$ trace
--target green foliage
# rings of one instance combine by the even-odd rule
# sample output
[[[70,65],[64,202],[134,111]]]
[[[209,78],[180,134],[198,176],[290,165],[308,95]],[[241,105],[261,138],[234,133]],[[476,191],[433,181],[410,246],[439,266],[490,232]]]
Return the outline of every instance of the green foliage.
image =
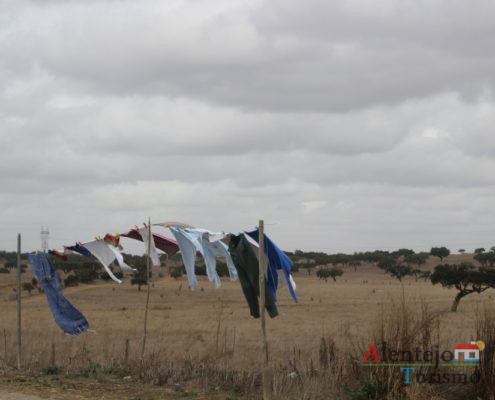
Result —
[[[77,276],[80,283],[84,283],[86,284],[91,283],[95,280],[98,279],[98,273],[96,270],[92,269],[81,269],[76,272],[76,276]]]
[[[446,256],[450,255],[450,251],[448,248],[444,247],[432,247],[430,251],[430,254],[433,256],[439,257],[442,262],[443,260],[443,258],[448,257]]]
[[[329,277],[330,277],[330,273],[329,269],[325,268],[321,268],[323,269],[319,269],[316,274],[319,279],[321,280],[321,279],[325,280],[326,283]]]
[[[343,270],[339,268],[335,267],[329,270],[330,276],[336,283],[336,277],[342,276],[343,274]]]
[[[136,271],[134,271],[131,280],[131,285],[138,285],[138,291],[141,291],[141,286],[146,285],[148,280],[146,276],[147,272],[147,261],[146,257],[139,257],[134,259],[132,264]],[[149,279],[152,276],[151,267],[149,273]]]
[[[480,253],[476,253],[473,258],[483,266],[490,265],[488,266],[493,267],[495,264],[495,252],[491,251],[490,252]]]
[[[413,254],[409,254],[404,257],[404,262],[408,264],[409,265],[415,265],[419,266],[425,264],[427,260],[429,255],[426,253],[417,253]]]
[[[217,261],[217,269],[216,267],[217,272],[220,277],[224,277],[229,276],[229,271],[226,263],[221,261]]]
[[[408,265],[397,263],[386,270],[387,273],[393,277],[394,277],[400,281],[405,277],[413,274],[413,268]]]
[[[72,274],[69,274],[64,280],[64,286],[67,287],[77,286],[79,284],[79,280],[77,276]]]
[[[452,311],[456,311],[458,305],[461,299],[465,296],[472,293],[481,293],[490,288],[495,288],[495,269],[483,267],[475,267],[472,263],[462,262],[464,263],[449,265],[438,265],[430,277],[432,284],[438,284],[448,288],[456,288],[458,292],[454,300],[452,307]]]
[[[414,255],[415,253],[414,251],[410,249],[403,248],[393,252],[392,254],[397,257],[406,257]]]
[[[387,399],[390,389],[387,385],[379,380],[369,380],[364,383],[361,388],[357,390],[351,391],[351,400],[383,400]]]
[[[31,284],[33,283],[28,282],[24,282],[22,285],[22,290],[28,291],[29,294],[31,294],[31,291],[36,288]]]
[[[55,365],[51,365],[42,369],[41,374],[44,375],[57,375],[61,373],[61,369],[57,366]]]
[[[180,267],[170,267],[170,269],[169,273],[171,277],[177,280],[178,278],[182,277],[182,268]]]
[[[328,279],[329,278],[331,277],[336,283],[336,277],[344,275],[343,274],[343,270],[337,267],[334,267],[330,269],[326,268],[322,268],[317,271],[317,278],[325,280],[326,283]]]
[[[475,254],[480,254],[485,252],[485,248],[476,248],[474,251]]]

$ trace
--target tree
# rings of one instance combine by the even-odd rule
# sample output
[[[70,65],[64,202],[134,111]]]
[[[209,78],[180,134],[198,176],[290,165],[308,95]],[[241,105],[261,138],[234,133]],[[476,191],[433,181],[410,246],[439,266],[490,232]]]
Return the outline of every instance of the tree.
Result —
[[[433,247],[432,249],[431,247],[430,254],[433,256],[439,257],[441,262],[442,260],[443,262],[443,258],[448,257],[446,256],[450,255],[450,251],[448,248],[444,247]]]
[[[478,248],[474,250],[475,255],[476,254],[480,254],[485,252],[485,248]]]
[[[473,258],[483,266],[485,266],[488,264],[492,268],[495,264],[495,252],[489,252],[485,253],[479,253],[475,254]]]
[[[405,257],[410,256],[415,254],[415,252],[411,249],[402,248],[393,252],[393,254],[397,257]]]
[[[419,279],[424,279],[425,282],[430,278],[431,274],[431,272],[429,271],[422,271],[419,276]]]
[[[457,251],[461,254],[463,254],[467,251],[466,250],[462,248]]]
[[[319,279],[321,280],[321,279],[325,280],[326,283],[327,281],[327,279],[331,276],[330,274],[330,270],[326,268],[321,268],[323,269],[319,269],[316,274]]]
[[[24,282],[22,285],[22,289],[29,292],[27,293],[30,295],[32,290],[35,288],[32,284],[33,283],[28,282]]]
[[[133,273],[131,281],[131,285],[138,285],[138,291],[141,291],[141,286],[147,285],[148,280],[146,277],[147,265],[147,261],[145,257],[134,260],[134,267],[137,269]],[[149,273],[149,279],[152,275],[151,267]]]
[[[404,262],[411,266],[414,265],[420,266],[425,264],[428,258],[428,254],[426,253],[416,253],[418,254],[413,253],[415,254],[410,254],[405,256],[404,258]]]
[[[79,284],[79,280],[78,276],[71,274],[64,279],[64,286],[67,287],[71,287],[76,286]]]
[[[386,272],[393,277],[397,279],[401,282],[404,277],[408,276],[413,274],[413,268],[408,265],[400,264],[402,263],[398,263],[388,268],[387,268]]]
[[[336,283],[336,277],[344,275],[343,274],[343,270],[337,267],[333,267],[333,268],[329,270],[329,275]]]
[[[352,260],[349,262],[349,266],[354,267],[354,271],[357,271],[357,267],[361,266],[361,262],[357,260]]]
[[[182,277],[182,268],[180,267],[170,267],[169,273],[171,277],[175,279],[176,280],[181,277]]]
[[[495,269],[483,267],[476,267],[471,263],[464,262],[460,264],[448,265],[438,265],[430,277],[432,284],[438,284],[448,288],[455,287],[458,291],[451,308],[451,312],[455,312],[462,298],[472,293],[481,293],[490,288],[495,288]]]

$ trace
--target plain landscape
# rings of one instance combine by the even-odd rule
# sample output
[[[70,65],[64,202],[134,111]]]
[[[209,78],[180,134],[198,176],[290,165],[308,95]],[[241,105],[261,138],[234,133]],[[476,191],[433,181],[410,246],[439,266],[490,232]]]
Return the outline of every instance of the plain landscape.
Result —
[[[174,268],[169,266],[155,272],[151,291],[147,346],[144,359],[140,358],[146,290],[130,284],[128,276],[124,284],[100,281],[66,288],[63,293],[88,319],[93,331],[79,336],[64,335],[55,324],[43,294],[33,294],[22,299],[23,337],[23,371],[15,371],[15,301],[0,302],[0,389],[57,394],[57,381],[61,390],[70,390],[69,381],[83,395],[86,382],[100,381],[100,391],[90,390],[92,398],[111,398],[112,388],[127,387],[128,398],[195,398],[247,399],[259,396],[261,348],[260,321],[250,317],[239,283],[223,278],[221,288],[217,289],[202,276],[197,291],[188,290],[186,277],[172,278],[167,271]],[[274,398],[315,399],[407,399],[470,399],[482,387],[470,384],[441,385],[412,383],[405,386],[403,374],[395,368],[373,370],[360,364],[372,342],[378,344],[385,340],[394,348],[430,347],[434,345],[451,352],[456,345],[468,343],[472,340],[484,340],[490,348],[489,338],[480,337],[495,308],[495,293],[490,290],[464,297],[456,312],[450,311],[456,291],[410,275],[399,281],[373,264],[363,263],[358,266],[340,266],[343,274],[335,279],[319,279],[317,275],[322,266],[310,269],[301,268],[294,274],[300,303],[293,303],[286,288],[281,289],[278,302],[280,316],[267,321],[272,389]],[[456,254],[443,259],[444,264],[474,263],[472,254]],[[1,292],[12,292],[14,273],[2,275]],[[440,260],[431,255],[422,267],[422,271],[432,271]],[[150,384],[150,394],[144,390],[136,397],[131,387]],[[377,381],[387,384],[389,389],[380,392]],[[30,281],[32,276],[28,270],[23,276],[23,281]]]

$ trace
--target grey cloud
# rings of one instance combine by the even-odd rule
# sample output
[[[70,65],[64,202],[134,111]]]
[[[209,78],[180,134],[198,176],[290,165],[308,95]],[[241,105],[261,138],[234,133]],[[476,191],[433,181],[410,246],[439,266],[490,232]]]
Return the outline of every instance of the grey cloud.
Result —
[[[114,2],[69,3],[55,7],[28,8],[18,16],[23,22],[1,46],[8,56],[4,63],[13,70],[27,68],[35,63],[51,73],[80,81],[96,92],[122,95],[137,94],[166,96],[170,98],[184,97],[259,110],[337,111],[426,97],[437,92],[457,91],[472,95],[487,87],[493,90],[493,72],[495,65],[490,38],[495,34],[494,4],[486,0],[472,5],[461,1],[432,3],[390,2],[327,2],[315,0],[308,3],[290,1],[266,2],[250,5],[234,2],[217,2],[215,7],[206,8],[200,3],[149,3],[120,2],[117,13]]]
[[[260,217],[267,221],[270,233],[284,248],[347,251],[408,246],[423,250],[436,244],[467,248],[490,245],[495,161],[493,77],[494,63],[491,39],[495,25],[492,1],[466,2],[346,1],[325,2],[265,1],[252,2],[221,0],[212,2],[182,1],[121,1],[65,2],[5,1],[0,20],[0,186],[0,237],[4,248],[14,248],[13,232],[24,232],[26,248],[38,247],[40,225],[50,226],[54,247],[106,232],[124,230],[151,217],[155,220],[180,220],[213,229],[236,231],[253,227]]]

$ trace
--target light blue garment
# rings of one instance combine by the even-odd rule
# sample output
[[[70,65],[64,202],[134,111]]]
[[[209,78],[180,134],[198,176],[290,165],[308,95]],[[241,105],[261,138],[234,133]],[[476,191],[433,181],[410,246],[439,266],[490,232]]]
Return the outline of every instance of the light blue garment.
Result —
[[[190,287],[193,289],[197,287],[197,279],[195,273],[196,252],[200,252],[204,259],[206,268],[206,272],[209,280],[215,283],[216,288],[221,287],[221,281],[216,269],[216,257],[225,257],[231,281],[237,280],[237,272],[232,259],[228,251],[227,245],[219,240],[210,242],[210,232],[202,229],[195,229],[171,227],[171,230],[180,248]]]
[[[55,269],[45,253],[40,253],[36,254],[29,254],[29,261],[35,275],[43,288],[56,323],[66,334],[76,335],[89,330],[89,324],[84,315],[73,306],[63,295],[59,279]]]
[[[205,261],[208,276],[212,282],[213,281],[217,282],[216,279],[220,282],[216,268],[216,257],[222,257],[226,258],[226,263],[228,268],[231,281],[236,281],[238,278],[236,269],[231,256],[228,250],[228,246],[220,240],[210,241],[213,236],[217,236],[208,231],[200,229],[187,229],[190,233],[199,235],[199,241],[202,249],[199,249]]]
[[[196,238],[192,236],[182,229],[175,227],[169,227],[176,240],[178,244],[181,253],[189,284],[190,288],[194,290],[198,284],[197,278],[195,274],[195,270],[196,252],[198,251],[199,243]]]

